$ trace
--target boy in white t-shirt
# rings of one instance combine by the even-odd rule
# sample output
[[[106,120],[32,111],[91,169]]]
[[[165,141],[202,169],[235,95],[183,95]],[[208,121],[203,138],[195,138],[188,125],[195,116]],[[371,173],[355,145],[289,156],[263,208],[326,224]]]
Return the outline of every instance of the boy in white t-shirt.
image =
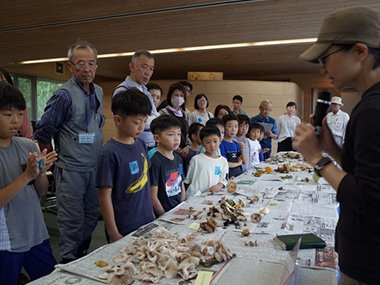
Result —
[[[218,154],[219,147],[221,142],[221,135],[219,129],[216,127],[206,127],[202,128],[199,135],[206,152],[204,152],[195,156],[191,159],[185,183],[189,185],[186,194],[187,197],[197,196],[205,192],[216,192],[221,191],[222,188],[226,186],[228,173],[228,163],[226,159]]]
[[[252,123],[250,127],[247,135],[248,139],[248,142],[250,146],[249,149],[250,150],[249,157],[246,159],[250,161],[250,165],[252,166],[256,165],[260,163],[260,158],[261,146],[259,141],[260,135],[260,134],[264,132],[264,129],[262,125],[258,123]]]
[[[206,126],[211,127],[216,127],[219,129],[221,137],[220,136],[221,142],[224,138],[224,131],[225,133],[224,123],[222,119],[218,118],[211,118],[211,119],[207,121]],[[206,152],[205,151],[205,149],[202,144],[198,152],[198,154]],[[219,150],[217,152],[218,155],[221,155],[220,151],[220,147]]]

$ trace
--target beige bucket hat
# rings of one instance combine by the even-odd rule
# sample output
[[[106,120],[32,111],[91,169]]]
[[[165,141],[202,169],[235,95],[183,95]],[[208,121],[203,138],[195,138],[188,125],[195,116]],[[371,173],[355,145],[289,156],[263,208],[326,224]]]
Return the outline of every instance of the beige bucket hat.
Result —
[[[299,56],[302,60],[309,61],[314,63],[318,63],[318,58],[334,44],[347,44],[364,43],[369,47],[376,48],[380,48],[380,17],[378,12],[371,8],[367,7],[352,7],[339,10],[329,14],[324,20],[319,33],[317,41],[307,50]]]

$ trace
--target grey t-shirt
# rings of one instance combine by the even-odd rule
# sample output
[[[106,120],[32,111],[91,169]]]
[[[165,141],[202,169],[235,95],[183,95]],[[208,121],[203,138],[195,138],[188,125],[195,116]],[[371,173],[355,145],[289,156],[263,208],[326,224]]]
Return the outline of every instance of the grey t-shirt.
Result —
[[[13,199],[0,210],[0,250],[7,250],[13,252],[23,252],[27,251],[32,247],[41,243],[49,237],[44,221],[40,205],[39,197],[33,184],[29,184]],[[13,137],[10,145],[6,147],[0,147],[0,191],[14,181],[17,177],[21,175],[26,164],[29,152],[39,152],[38,148],[31,140],[17,137]]]

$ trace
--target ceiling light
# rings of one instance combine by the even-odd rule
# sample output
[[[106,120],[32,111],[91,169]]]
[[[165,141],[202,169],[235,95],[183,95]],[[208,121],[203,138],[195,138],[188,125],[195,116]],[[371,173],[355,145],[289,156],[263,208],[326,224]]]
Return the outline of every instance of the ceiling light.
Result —
[[[261,46],[282,45],[293,44],[314,43],[318,38],[304,38],[302,39],[279,40],[269,41],[254,42],[242,43],[229,44],[211,45],[203,46],[187,47],[179,48],[159,49],[149,51],[153,54],[161,54],[168,53],[185,52],[194,51],[211,50],[248,47]],[[32,64],[53,62],[68,61],[67,57],[63,58],[56,58],[33,60],[22,61],[18,64]],[[98,54],[98,58],[106,58],[119,57],[132,56],[135,52],[125,52],[121,53]]]

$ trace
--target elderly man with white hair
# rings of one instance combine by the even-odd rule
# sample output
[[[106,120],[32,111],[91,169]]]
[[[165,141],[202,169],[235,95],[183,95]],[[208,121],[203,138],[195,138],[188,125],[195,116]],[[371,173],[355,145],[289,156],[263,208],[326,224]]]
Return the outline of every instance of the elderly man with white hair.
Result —
[[[334,139],[338,146],[342,148],[344,141],[345,134],[347,125],[349,120],[349,115],[341,110],[340,110],[343,105],[342,100],[342,98],[337,96],[333,96],[331,100],[331,112],[328,113],[326,117],[327,119],[327,123],[333,135]]]

